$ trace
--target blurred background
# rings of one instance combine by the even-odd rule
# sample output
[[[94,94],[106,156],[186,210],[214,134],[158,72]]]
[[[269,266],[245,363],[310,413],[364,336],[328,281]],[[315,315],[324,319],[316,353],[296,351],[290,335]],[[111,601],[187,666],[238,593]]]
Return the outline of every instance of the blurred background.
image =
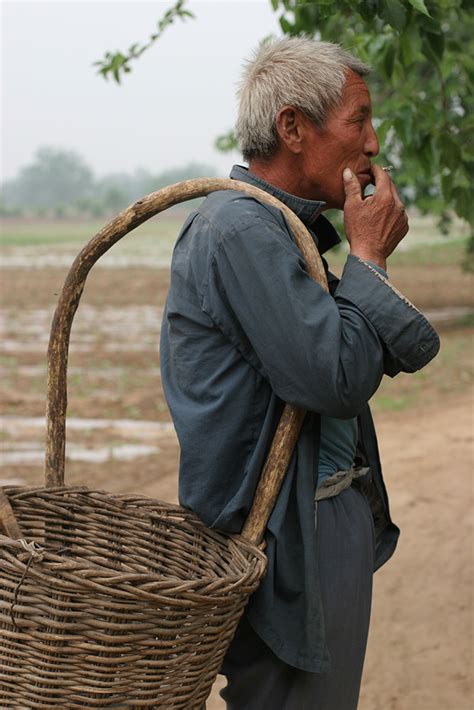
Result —
[[[473,319],[472,246],[474,155],[472,97],[474,62],[472,3],[459,0],[378,0],[307,2],[284,0],[144,2],[21,2],[2,2],[1,161],[0,215],[1,219],[1,416],[0,483],[41,484],[43,471],[46,352],[52,315],[69,265],[84,243],[120,210],[145,194],[182,179],[203,176],[227,176],[233,163],[242,161],[232,133],[236,110],[235,92],[243,61],[266,36],[306,33],[342,43],[375,68],[369,82],[373,97],[374,119],[381,144],[380,163],[394,165],[393,178],[409,207],[411,231],[389,262],[389,278],[431,321],[443,339],[440,355],[422,372],[384,381],[372,402],[393,516],[403,531],[396,557],[376,575],[373,614],[360,706],[365,710],[466,710],[472,707],[472,621]],[[176,500],[178,447],[161,389],[159,369],[159,330],[168,284],[172,248],[190,204],[159,215],[131,233],[102,258],[89,277],[73,328],[69,365],[68,482],[123,492],[138,492],[169,501]],[[344,244],[329,260],[332,270],[340,274],[348,251]],[[225,707],[216,694],[220,680],[207,706],[212,710]]]

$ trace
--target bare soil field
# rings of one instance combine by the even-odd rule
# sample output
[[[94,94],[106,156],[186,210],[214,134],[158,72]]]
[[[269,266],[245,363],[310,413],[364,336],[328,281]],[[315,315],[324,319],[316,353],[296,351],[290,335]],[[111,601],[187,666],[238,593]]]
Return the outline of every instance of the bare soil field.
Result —
[[[431,313],[443,339],[440,356],[420,373],[385,381],[373,401],[392,514],[402,531],[398,552],[375,576],[374,606],[360,705],[361,710],[467,710],[474,706],[472,683],[472,523],[473,416],[472,329],[466,316],[474,310],[472,279],[451,264],[433,263],[427,268],[418,264],[397,264],[390,270],[392,280],[417,306]],[[162,393],[159,372],[159,336],[161,316],[168,284],[168,270],[160,266],[96,267],[90,277],[74,324],[69,365],[69,411],[67,483],[93,486],[117,492],[138,492],[173,502],[177,495],[178,445]],[[1,372],[0,483],[41,484],[44,437],[45,358],[50,321],[65,274],[65,265],[29,268],[12,264],[1,271]],[[217,695],[220,679],[208,703],[208,710],[222,709],[224,705]]]

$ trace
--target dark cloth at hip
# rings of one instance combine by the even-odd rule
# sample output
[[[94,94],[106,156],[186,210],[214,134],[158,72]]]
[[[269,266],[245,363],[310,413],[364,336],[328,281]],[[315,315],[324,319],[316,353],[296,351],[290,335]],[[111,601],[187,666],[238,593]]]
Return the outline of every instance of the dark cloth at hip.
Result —
[[[258,636],[244,615],[225,658],[221,671],[227,678],[228,684],[221,694],[226,701],[228,710],[355,710],[357,706],[369,627],[374,563],[374,534],[373,521],[369,506],[362,493],[353,486],[334,497],[318,502],[315,511],[319,571],[326,637],[331,660],[331,671],[322,674],[307,672],[291,667],[279,659]]]

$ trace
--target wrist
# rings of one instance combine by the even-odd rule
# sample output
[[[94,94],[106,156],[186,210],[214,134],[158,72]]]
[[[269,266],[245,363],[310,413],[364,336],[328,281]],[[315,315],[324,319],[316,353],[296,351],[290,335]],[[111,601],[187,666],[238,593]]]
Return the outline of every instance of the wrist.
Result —
[[[385,271],[387,271],[387,261],[385,257],[379,254],[374,253],[369,250],[355,249],[351,249],[350,253],[358,258],[362,259],[363,261],[370,262],[378,266]]]

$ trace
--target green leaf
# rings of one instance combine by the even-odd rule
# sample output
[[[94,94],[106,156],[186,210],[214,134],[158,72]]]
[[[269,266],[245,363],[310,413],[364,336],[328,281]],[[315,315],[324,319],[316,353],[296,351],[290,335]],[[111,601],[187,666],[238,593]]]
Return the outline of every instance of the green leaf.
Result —
[[[434,51],[430,43],[425,39],[424,39],[422,43],[422,52],[427,59],[434,65],[439,66],[439,59],[437,55]]]
[[[461,149],[455,138],[445,133],[440,136],[440,148],[441,150],[440,163],[442,167],[446,166],[450,171],[455,172],[458,168],[461,161]]]
[[[398,31],[401,31],[405,27],[407,15],[406,9],[400,0],[383,0],[381,7],[381,15],[382,19]]]
[[[283,33],[291,35],[293,30],[293,27],[289,22],[283,15],[279,20],[280,25],[283,32]]]
[[[441,177],[441,182],[442,192],[444,197],[447,202],[451,199],[451,197],[453,186],[453,176],[451,172]]]
[[[385,142],[388,132],[393,125],[393,121],[390,119],[386,119],[376,128],[376,132],[377,136],[380,146],[383,151],[385,148]]]
[[[434,53],[440,60],[443,55],[444,51],[445,43],[443,34],[439,33],[439,34],[428,32],[430,33],[426,33],[426,39]]]
[[[413,64],[418,58],[420,45],[420,37],[418,27],[415,23],[411,22],[407,29],[401,34],[400,41],[401,58],[405,67],[406,68]]]
[[[409,3],[417,10],[425,15],[429,17],[431,17],[431,16],[426,7],[424,0],[408,0]]]
[[[271,3],[273,11],[276,11],[278,8],[279,4],[279,0],[271,0]]]
[[[463,218],[471,224],[474,223],[474,203],[472,199],[471,190],[459,187],[453,190],[453,194],[455,202],[457,214]]]
[[[433,145],[432,141],[431,136],[425,136],[422,140],[420,147],[417,152],[417,157],[421,165],[425,172],[425,174],[429,176],[433,174],[433,170],[435,166],[435,162],[433,150]]]
[[[230,130],[225,134],[218,136],[215,141],[215,145],[216,149],[223,153],[232,151],[238,149],[239,145],[237,140],[232,130]]]
[[[391,77],[393,73],[394,64],[396,53],[395,45],[393,43],[388,45],[387,49],[384,55],[383,62],[383,66],[386,74],[388,78],[392,78]]]
[[[359,3],[358,11],[363,19],[367,21],[371,21],[377,13],[378,9],[378,5],[377,0],[364,0],[364,2]],[[391,0],[380,0],[380,3],[387,4]],[[337,5],[341,3],[336,3]],[[336,10],[338,9],[336,6]]]
[[[466,171],[463,170],[461,165],[459,165],[458,168],[454,174],[454,185],[461,188],[470,189],[472,183]]]

